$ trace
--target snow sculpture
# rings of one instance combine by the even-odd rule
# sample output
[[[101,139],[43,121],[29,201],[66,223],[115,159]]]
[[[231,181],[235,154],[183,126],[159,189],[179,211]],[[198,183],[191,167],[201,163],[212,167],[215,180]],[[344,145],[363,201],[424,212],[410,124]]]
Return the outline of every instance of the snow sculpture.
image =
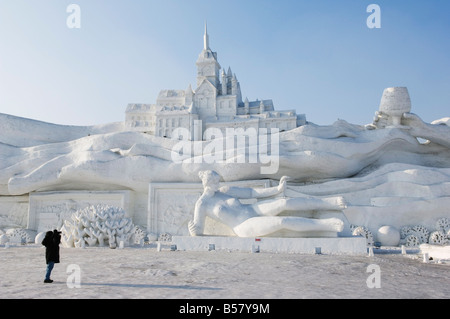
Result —
[[[430,234],[429,241],[430,244],[441,245],[445,245],[449,242],[447,238],[447,235],[441,231],[435,231]]]
[[[339,218],[316,219],[293,216],[277,216],[286,211],[340,211],[344,209],[345,205],[342,197],[334,197],[321,199],[310,197],[301,197],[295,198],[277,197],[257,202],[253,204],[242,204],[238,199],[251,199],[268,198],[284,193],[287,183],[287,176],[282,177],[278,186],[269,188],[261,189],[230,187],[219,188],[220,177],[215,171],[207,170],[199,173],[204,189],[203,193],[195,204],[194,219],[188,223],[191,236],[199,236],[203,235],[205,220],[207,216],[230,227],[238,237],[263,237],[279,231],[287,230],[299,233],[310,232],[314,233],[321,232],[342,232],[344,224]]]
[[[229,163],[219,162],[206,165],[211,154],[204,152],[196,165],[190,161],[179,163],[172,162],[170,149],[179,142],[134,132],[115,132],[117,133],[93,135],[79,139],[77,143],[67,142],[36,146],[21,153],[15,157],[10,155],[1,164],[0,184],[6,187],[0,187],[0,195],[21,195],[42,189],[57,190],[68,183],[85,185],[86,180],[93,184],[102,186],[106,189],[125,187],[140,193],[147,191],[149,181],[156,180],[163,182],[194,182],[198,180],[198,171],[208,169],[212,169],[219,173],[225,181],[247,180],[265,178],[261,173],[261,163],[236,163],[231,170]],[[396,128],[367,130],[362,126],[340,121],[328,126],[306,125],[280,134],[279,171],[270,178],[279,179],[285,171],[297,182],[335,178],[343,178],[353,176],[373,165],[373,169],[379,168],[380,163],[387,164],[394,160],[396,164],[417,164],[426,167],[445,167],[449,165],[447,153],[450,147],[450,127],[446,125],[434,125],[425,123],[416,115],[408,113],[403,115],[401,123],[409,129],[400,129]],[[433,142],[425,149],[416,141],[419,137]],[[5,144],[15,143],[9,135],[0,137]],[[16,147],[4,146],[6,152],[16,153]],[[118,166],[130,173],[124,177],[121,170],[113,169]],[[42,136],[52,135],[49,128]],[[15,165],[18,161],[24,161],[27,165]],[[398,156],[391,156],[394,149]],[[144,169],[152,166],[152,170]]]
[[[401,239],[406,239],[406,237],[410,235],[412,231],[412,228],[409,226],[403,226],[400,231]]]
[[[10,242],[19,243],[33,243],[36,235],[36,232],[32,230],[20,228],[16,228],[14,229],[10,229],[6,231],[6,236],[8,236]]]
[[[400,241],[400,233],[398,229],[392,226],[383,226],[378,229],[377,234],[377,238],[381,245],[386,246],[398,246],[398,245]]]
[[[437,230],[442,232],[445,234],[447,234],[450,230],[450,219],[444,217],[437,220],[436,224],[436,228]]]
[[[415,225],[417,226],[409,227],[411,226],[406,226],[402,227],[401,232],[401,238],[405,240],[407,245],[419,245],[423,243],[428,243],[428,241],[430,234],[429,230],[425,227],[421,225]]]
[[[5,234],[1,234],[0,237],[0,245],[4,245],[9,242],[9,237]]]
[[[279,134],[278,172],[270,176],[260,173],[266,163],[209,162],[212,147],[209,141],[192,141],[191,146],[202,146],[202,151],[195,160],[191,157],[179,163],[173,161],[171,157],[174,147],[180,141],[117,129],[99,130],[91,128],[75,128],[59,126],[0,114],[0,125],[3,129],[0,139],[2,158],[0,162],[0,195],[6,197],[44,191],[64,191],[68,188],[106,191],[121,189],[131,190],[142,203],[146,203],[149,181],[187,183],[198,182],[198,172],[206,170],[214,170],[227,182],[265,179],[280,180],[283,175],[289,175],[296,184],[290,186],[285,195],[291,198],[310,196],[318,198],[344,197],[348,208],[342,211],[349,223],[363,225],[375,233],[383,225],[390,225],[399,228],[409,223],[423,225],[434,231],[434,219],[443,216],[449,218],[450,193],[448,186],[450,179],[450,122],[448,118],[428,123],[421,120],[419,116],[410,113],[410,101],[406,89],[395,88],[386,92],[381,101],[378,116],[372,125],[357,125],[341,120],[331,125],[321,126],[310,123]],[[427,242],[431,234],[402,233],[402,244],[409,236],[409,242]],[[146,210],[129,213],[138,220],[145,220]],[[101,244],[91,237],[78,244]],[[236,144],[223,152],[238,153]],[[103,241],[108,242],[109,234],[103,234]],[[274,148],[267,140],[267,150]],[[198,225],[194,225],[194,235],[198,230]],[[291,217],[281,215],[267,217]]]
[[[256,129],[269,127],[273,128],[277,127],[281,130],[289,130],[297,127],[297,123],[305,121],[305,115],[297,115],[295,110],[275,110],[272,100],[243,101],[240,84],[230,67],[226,73],[218,63],[217,52],[213,52],[209,46],[209,40],[205,40],[204,46],[196,62],[197,70],[197,87],[194,91],[190,84],[186,90],[161,90],[155,104],[138,104],[132,103],[127,106],[125,124],[127,130],[146,132],[153,135],[163,137],[176,137],[175,129],[181,128],[194,140],[201,140],[204,135],[206,126],[213,126],[224,131],[228,128],[235,127],[237,122],[242,123],[244,128],[251,127]],[[210,39],[205,26],[204,39]]]
[[[35,244],[41,244],[44,238],[45,238],[46,232],[44,231],[45,232],[41,232],[36,235],[35,239],[34,243],[35,241]]]
[[[405,244],[407,246],[413,246],[413,247],[428,243],[436,245],[447,245],[450,241],[450,219],[444,217],[438,219],[435,224],[437,230],[431,231],[422,225],[410,226],[403,226],[400,232],[401,238],[400,242]]]
[[[116,248],[122,240],[126,245],[135,232],[135,228],[130,218],[125,218],[125,211],[121,208],[102,205],[96,205],[87,207],[72,214],[70,220],[66,220],[62,228],[62,242],[65,247],[83,247],[87,244],[89,246],[103,246],[108,243],[111,248]]]
[[[405,239],[405,242],[406,246],[411,247],[416,247],[420,245],[420,240],[418,236],[411,234],[412,235],[408,235]]]
[[[442,245],[446,245],[450,243],[450,219],[448,218],[443,217],[443,218],[438,219],[436,223],[436,228],[437,230],[431,233],[429,239],[429,243],[432,244]]]
[[[422,243],[428,243],[428,239],[430,234],[427,228],[421,225],[417,225],[412,228],[412,233],[417,236],[421,244]]]
[[[429,141],[430,146],[434,144],[446,148],[450,148],[450,125],[439,122],[441,120],[435,121],[438,124],[429,124],[424,122],[418,115],[411,113],[404,113],[402,119],[403,125],[406,125],[409,134],[417,138],[421,138]],[[443,151],[442,154],[446,154]]]
[[[158,237],[158,241],[165,242],[171,242],[172,240],[172,235],[168,233],[164,233],[162,234]]]
[[[367,246],[373,246],[374,244],[374,240],[372,232],[366,227],[364,226],[356,226],[352,225],[352,235],[355,236],[361,236],[365,238],[366,238],[367,244]]]
[[[137,244],[141,244],[142,240],[143,242],[148,241],[148,235],[146,231],[141,227],[139,226],[135,226],[134,231],[134,243]]]
[[[406,87],[391,87],[384,90],[380,104],[379,110],[376,114],[376,118],[374,120],[375,123],[378,123],[377,127],[380,128],[387,126],[400,126],[403,114],[411,112],[411,103],[408,91]]]

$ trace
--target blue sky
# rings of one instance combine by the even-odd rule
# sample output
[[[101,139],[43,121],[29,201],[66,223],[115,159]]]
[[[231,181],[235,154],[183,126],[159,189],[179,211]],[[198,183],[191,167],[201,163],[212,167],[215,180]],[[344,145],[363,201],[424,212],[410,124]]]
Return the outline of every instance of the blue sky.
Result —
[[[127,103],[154,103],[160,89],[186,89],[190,83],[195,90],[195,62],[202,49],[204,21],[208,21],[211,48],[218,53],[219,64],[226,69],[230,66],[240,82],[243,96],[251,99],[273,99],[276,108],[282,110],[294,109],[299,113],[306,114],[307,120],[322,125],[331,124],[339,118],[355,124],[369,124],[378,108],[384,87],[408,86],[412,102],[412,111],[428,121],[450,116],[450,1],[362,0],[331,1],[271,0],[166,0],[162,1],[144,0],[0,0],[0,112],[59,124],[76,125],[89,125],[123,121]],[[366,24],[368,4],[379,4],[381,11],[381,29],[369,29]],[[69,29],[66,24],[68,5],[74,3],[81,7],[81,29]]]

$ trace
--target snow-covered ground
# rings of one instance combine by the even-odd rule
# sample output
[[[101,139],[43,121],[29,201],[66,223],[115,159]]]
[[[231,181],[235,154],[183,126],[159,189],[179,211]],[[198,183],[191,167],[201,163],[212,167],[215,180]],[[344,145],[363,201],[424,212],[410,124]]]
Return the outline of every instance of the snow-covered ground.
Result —
[[[385,249],[375,249],[374,256],[313,255],[233,252],[223,251],[197,252],[173,251],[167,246],[158,252],[154,244],[143,247],[127,247],[123,249],[95,248],[78,249],[61,247],[61,263],[55,266],[52,276],[54,284],[43,284],[45,269],[44,247],[37,245],[24,245],[12,245],[8,248],[0,247],[0,288],[1,298],[101,298],[112,299],[121,298],[194,299],[284,299],[321,298],[448,298],[450,294],[450,261],[424,263],[418,249],[408,249],[408,255],[402,255],[399,248]],[[75,286],[78,266],[80,270],[80,288],[69,288],[67,282]],[[379,280],[380,287],[369,288]],[[75,268],[67,267],[75,264]]]

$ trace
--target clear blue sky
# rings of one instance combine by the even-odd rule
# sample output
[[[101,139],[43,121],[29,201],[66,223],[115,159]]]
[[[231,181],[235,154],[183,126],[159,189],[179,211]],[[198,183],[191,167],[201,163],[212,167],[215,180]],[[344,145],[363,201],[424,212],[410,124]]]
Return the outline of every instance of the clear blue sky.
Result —
[[[309,121],[319,124],[331,124],[338,118],[357,124],[369,124],[378,108],[384,87],[407,86],[410,93],[414,112],[427,121],[450,116],[450,0],[413,1],[401,0],[292,1],[280,0],[166,0],[162,1],[144,0],[0,0],[0,112],[59,124],[89,125],[123,121],[127,103],[154,103],[160,89],[185,89],[190,83],[195,90],[195,62],[202,49],[204,21],[208,21],[211,48],[218,53],[219,63],[226,69],[230,66],[240,82],[244,98],[273,99],[276,108],[281,110],[296,109],[298,113],[304,113]],[[381,29],[369,29],[366,24],[368,4],[377,3],[381,9]],[[79,4],[81,11],[81,29],[69,29],[66,24],[68,4]]]

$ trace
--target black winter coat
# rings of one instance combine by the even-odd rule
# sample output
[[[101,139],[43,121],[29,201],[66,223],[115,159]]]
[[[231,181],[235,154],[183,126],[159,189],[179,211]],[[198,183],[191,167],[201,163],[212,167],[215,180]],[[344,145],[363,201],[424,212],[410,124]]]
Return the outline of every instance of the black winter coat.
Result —
[[[48,231],[50,232],[47,232],[45,237],[42,242],[42,243],[46,248],[46,252],[45,256],[47,265],[49,262],[60,263],[59,245],[61,241],[61,237],[59,233],[58,232],[54,232]]]

